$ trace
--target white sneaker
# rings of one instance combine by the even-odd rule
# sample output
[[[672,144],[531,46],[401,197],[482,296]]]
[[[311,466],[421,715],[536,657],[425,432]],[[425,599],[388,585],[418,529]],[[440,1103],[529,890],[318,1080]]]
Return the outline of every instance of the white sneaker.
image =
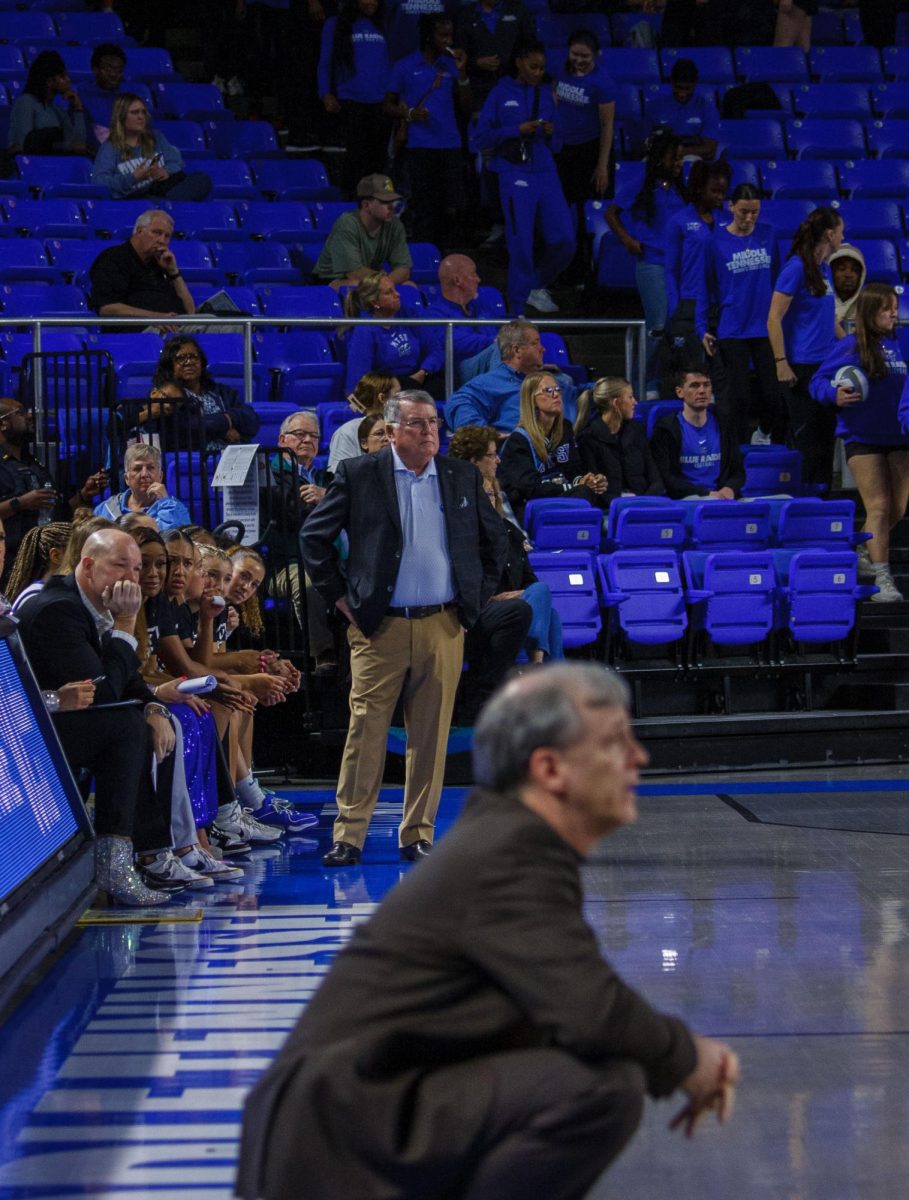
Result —
[[[248,843],[269,844],[279,840],[282,835],[282,830],[267,826],[259,822],[236,801],[232,805],[225,807],[224,813],[219,809],[217,823],[219,829]]]
[[[227,82],[226,86],[227,94],[231,96],[239,96],[244,94],[244,88],[242,83],[237,76],[232,76]]]
[[[750,444],[755,445],[772,445],[772,440],[770,434],[766,433],[759,427],[753,431],[750,440]]]
[[[867,543],[860,543],[857,549],[857,573],[860,578],[874,578],[874,570],[870,558],[869,549]]]
[[[185,866],[198,873],[209,877],[215,882],[221,882],[241,878],[245,875],[243,869],[226,863],[214,857],[202,847],[195,846],[186,855],[178,856]]]
[[[150,879],[163,883],[177,883],[189,888],[196,889],[207,888],[213,886],[214,880],[207,875],[199,873],[192,869],[178,856],[169,850],[158,853],[152,862],[143,865],[144,874]]]
[[[904,599],[903,595],[897,588],[891,574],[887,571],[881,571],[875,574],[873,582],[881,589],[871,597],[872,602],[885,603],[899,602]]]
[[[488,235],[485,240],[481,243],[480,249],[490,249],[498,245],[504,239],[505,233],[504,225],[496,223],[492,226]]]
[[[647,388],[645,394],[645,399],[648,401],[657,401],[661,399],[661,394],[659,388]]]
[[[554,301],[548,290],[544,288],[538,288],[531,291],[527,298],[527,304],[542,312],[554,313],[559,311],[559,307]]]

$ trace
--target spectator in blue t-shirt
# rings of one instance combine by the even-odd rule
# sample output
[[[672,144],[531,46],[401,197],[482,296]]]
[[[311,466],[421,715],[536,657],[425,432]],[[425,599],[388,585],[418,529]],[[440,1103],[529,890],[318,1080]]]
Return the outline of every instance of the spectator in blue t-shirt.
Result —
[[[346,315],[355,318],[375,318],[375,325],[356,325],[346,338],[347,348],[346,391],[353,391],[358,381],[370,371],[397,377],[404,387],[441,392],[441,379],[438,373],[443,361],[443,356],[436,337],[428,326],[409,326],[390,324],[401,311],[401,300],[392,280],[382,272],[365,276],[356,287],[348,292],[344,303]]]
[[[835,316],[835,300],[829,261],[844,239],[844,222],[839,213],[827,206],[814,209],[797,229],[786,261],[778,277],[772,294],[767,323],[768,334],[789,417],[789,433],[793,446],[803,454],[803,481],[831,486],[836,419],[835,412],[812,399],[808,385],[817,368],[832,350],[836,339],[845,335]]]
[[[665,233],[669,219],[686,205],[681,183],[683,155],[679,140],[673,133],[658,131],[648,139],[644,179],[640,190],[628,210],[611,203],[606,212],[606,222],[625,247],[636,259],[635,277],[644,312],[648,346],[646,378],[647,399],[659,399],[658,352],[667,319],[667,294],[665,278]]]
[[[614,83],[600,63],[600,44],[595,34],[587,29],[577,29],[570,35],[566,65],[556,78],[556,96],[562,119],[563,146],[555,157],[565,197],[569,204],[583,204],[585,200],[613,195],[613,144],[616,92]]]
[[[427,305],[426,316],[460,319],[471,317],[493,319],[501,314],[495,307],[495,302],[486,300],[479,292],[480,278],[474,261],[465,255],[455,254],[443,258],[438,269],[440,293]],[[496,325],[471,326],[453,326],[453,347],[455,370],[455,382],[458,387],[476,375],[490,370],[501,362],[496,335]],[[444,356],[445,334],[444,328],[440,328],[437,334]]]
[[[448,246],[464,204],[462,142],[457,113],[466,119],[471,112],[470,83],[466,68],[466,56],[463,50],[453,48],[453,23],[444,12],[420,17],[420,49],[398,61],[392,68],[385,100],[386,113],[399,122],[398,128],[404,132],[405,162],[411,196],[412,240],[419,242],[429,241],[440,247]]]
[[[715,155],[717,146],[718,116],[715,101],[705,92],[697,90],[699,76],[696,64],[690,59],[680,58],[674,63],[670,75],[670,94],[661,93],[645,99],[644,120],[646,133],[657,127],[666,127],[679,137],[686,155],[709,159]]]
[[[712,386],[709,377],[702,370],[686,368],[678,373],[675,395],[682,401],[682,411],[665,416],[658,421],[651,440],[651,448],[668,496],[674,499],[696,496],[719,499],[737,499],[744,482],[744,467],[733,428],[713,410]]]
[[[339,141],[345,146],[344,167],[344,186],[348,196],[353,196],[358,180],[382,167],[387,157],[389,123],[384,107],[389,68],[387,48],[383,29],[380,0],[343,0],[337,16],[329,18],[324,25],[317,73],[319,94],[326,112],[339,117],[341,130]]]

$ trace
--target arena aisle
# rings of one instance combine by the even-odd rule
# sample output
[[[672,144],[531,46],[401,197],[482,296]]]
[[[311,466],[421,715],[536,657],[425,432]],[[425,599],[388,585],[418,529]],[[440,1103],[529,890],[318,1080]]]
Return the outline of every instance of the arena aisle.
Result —
[[[660,782],[651,778],[642,788],[640,822],[608,841],[586,870],[587,913],[610,960],[656,1004],[681,1015],[696,1029],[729,1040],[741,1057],[743,1079],[733,1123],[726,1129],[704,1125],[690,1144],[666,1128],[676,1104],[649,1105],[641,1135],[588,1200],[729,1200],[896,1200],[909,1176],[909,1034],[905,998],[909,990],[909,809],[904,782],[895,769]],[[190,902],[204,908],[201,922],[87,928],[7,1021],[0,1044],[0,1200],[85,1196],[114,1200],[224,1200],[231,1195],[241,1102],[247,1088],[273,1055],[344,941],[406,869],[397,859],[395,832],[400,790],[389,788],[371,828],[361,868],[326,871],[315,853],[330,837],[331,792],[281,790],[282,794],[325,809],[318,837],[254,851],[244,886]],[[448,788],[442,805],[443,829],[454,818],[465,793]]]

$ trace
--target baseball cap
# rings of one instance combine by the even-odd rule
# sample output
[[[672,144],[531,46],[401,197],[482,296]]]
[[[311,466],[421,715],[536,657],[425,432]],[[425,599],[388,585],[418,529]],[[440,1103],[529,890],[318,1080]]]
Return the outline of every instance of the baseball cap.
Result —
[[[384,174],[371,174],[361,179],[358,183],[356,193],[358,198],[372,198],[391,201],[397,201],[403,197],[395,191],[392,180]]]

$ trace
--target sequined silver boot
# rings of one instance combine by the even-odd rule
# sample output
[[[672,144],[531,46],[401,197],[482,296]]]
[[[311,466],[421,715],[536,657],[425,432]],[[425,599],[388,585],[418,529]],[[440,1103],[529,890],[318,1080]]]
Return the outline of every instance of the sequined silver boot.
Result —
[[[96,839],[95,850],[96,880],[98,888],[118,903],[133,907],[157,906],[167,902],[168,894],[151,890],[144,884],[133,864],[133,847],[130,839],[113,836],[101,836]]]

